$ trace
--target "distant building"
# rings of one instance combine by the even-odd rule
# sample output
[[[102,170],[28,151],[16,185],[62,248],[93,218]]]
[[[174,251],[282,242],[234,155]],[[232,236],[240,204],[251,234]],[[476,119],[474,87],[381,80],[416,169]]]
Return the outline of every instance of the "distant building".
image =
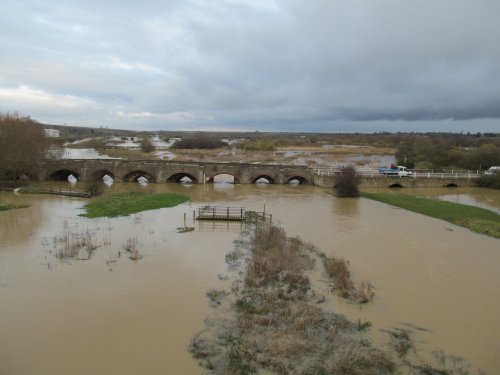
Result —
[[[56,138],[60,137],[60,131],[55,129],[43,129],[45,130],[45,134],[47,137],[51,137]]]

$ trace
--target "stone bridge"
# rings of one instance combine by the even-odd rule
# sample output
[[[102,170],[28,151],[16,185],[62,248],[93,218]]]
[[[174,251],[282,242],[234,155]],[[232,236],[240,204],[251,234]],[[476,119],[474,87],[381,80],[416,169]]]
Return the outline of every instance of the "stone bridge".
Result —
[[[294,180],[303,184],[310,184],[331,189],[334,185],[334,176],[317,174],[313,169],[306,166],[259,164],[200,162],[186,162],[155,160],[86,159],[64,159],[62,160],[51,160],[40,162],[34,178],[40,180],[66,180],[71,174],[79,180],[85,180],[89,178],[100,179],[107,175],[117,182],[133,182],[142,177],[153,183],[180,182],[187,178],[193,183],[214,182],[214,177],[223,174],[234,176],[234,183],[247,184],[252,184],[263,178],[272,184],[287,184]],[[360,177],[360,186],[367,188],[402,187],[462,187],[475,186],[475,176],[441,175],[410,177],[388,177],[376,173],[371,175]]]
[[[180,182],[187,177],[194,183],[213,182],[215,177],[221,174],[233,175],[235,183],[248,184],[254,183],[260,179],[266,179],[269,183],[278,184],[286,184],[294,180],[303,183],[314,183],[314,177],[313,170],[305,166],[232,163],[198,162],[184,162],[157,160],[128,160],[106,159],[66,159],[41,162],[39,166],[36,178],[40,180],[66,180],[71,174],[79,180],[91,178],[101,179],[106,175],[112,178],[116,182],[131,182],[136,181],[141,177],[145,178],[150,182],[158,183],[173,182]]]

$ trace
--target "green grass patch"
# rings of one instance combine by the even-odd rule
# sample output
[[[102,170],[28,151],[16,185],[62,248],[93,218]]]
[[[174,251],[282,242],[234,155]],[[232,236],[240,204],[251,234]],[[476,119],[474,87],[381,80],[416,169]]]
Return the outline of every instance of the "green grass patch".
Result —
[[[30,207],[29,206],[28,204],[0,204],[0,211],[4,211],[14,209]]]
[[[369,193],[363,192],[361,195],[366,198],[372,199],[378,201],[443,220],[468,228],[478,233],[485,234],[492,237],[500,238],[500,216],[494,212],[489,210],[477,207],[445,201],[430,198],[414,196],[400,193]]]
[[[156,194],[152,194],[134,192],[130,193],[118,193],[98,198],[92,202],[84,206],[87,212],[80,216],[92,218],[101,217],[112,217],[123,216],[143,211],[167,207],[172,207],[190,200],[188,196],[181,194],[166,193]]]

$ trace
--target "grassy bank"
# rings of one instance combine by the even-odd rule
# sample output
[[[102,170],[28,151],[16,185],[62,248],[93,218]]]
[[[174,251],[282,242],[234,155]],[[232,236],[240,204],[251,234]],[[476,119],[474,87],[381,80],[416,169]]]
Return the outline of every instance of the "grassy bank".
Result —
[[[445,220],[454,224],[468,228],[475,232],[488,235],[496,238],[500,238],[500,218],[498,214],[489,210],[477,207],[434,199],[397,193],[365,193],[361,196],[368,198],[429,216],[440,219]]]
[[[119,193],[107,196],[101,197],[90,203],[84,206],[86,213],[80,215],[90,218],[103,217],[114,217],[127,215],[143,211],[175,206],[190,200],[188,196],[181,194],[164,193],[160,194],[151,194],[132,192],[134,193]]]

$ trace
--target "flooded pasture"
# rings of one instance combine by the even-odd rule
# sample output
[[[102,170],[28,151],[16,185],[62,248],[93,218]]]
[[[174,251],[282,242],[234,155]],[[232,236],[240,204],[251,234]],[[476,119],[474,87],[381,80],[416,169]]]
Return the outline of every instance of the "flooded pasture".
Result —
[[[111,374],[164,373],[199,374],[203,372],[187,350],[190,339],[202,326],[211,309],[205,294],[211,288],[230,288],[218,275],[227,272],[224,255],[231,250],[239,234],[239,224],[192,223],[192,209],[201,204],[240,206],[259,211],[264,207],[289,234],[313,243],[326,253],[332,253],[349,259],[355,280],[368,280],[375,286],[376,298],[372,303],[361,307],[335,297],[329,307],[353,320],[370,320],[372,336],[381,344],[388,340],[380,330],[398,327],[414,327],[417,344],[425,353],[440,348],[448,353],[458,355],[490,374],[500,373],[500,328],[497,322],[500,311],[500,241],[445,222],[365,199],[336,199],[326,190],[310,186],[242,185],[220,183],[211,185],[153,184],[115,184],[108,188],[113,191],[134,190],[183,193],[191,197],[191,202],[176,207],[144,212],[126,217],[89,219],[77,216],[86,200],[52,196],[0,193],[0,202],[30,203],[28,208],[0,212],[0,374]],[[88,230],[94,235],[99,246],[89,260],[58,260],[53,253],[53,240],[63,232],[64,224],[76,231]],[[421,195],[453,196],[443,199],[475,201],[498,211],[500,199],[498,192],[484,189],[451,190],[439,189]],[[123,248],[129,238],[135,238],[142,259],[135,261],[129,259]],[[188,233],[177,233],[176,228],[184,225],[184,215],[195,230]]]

